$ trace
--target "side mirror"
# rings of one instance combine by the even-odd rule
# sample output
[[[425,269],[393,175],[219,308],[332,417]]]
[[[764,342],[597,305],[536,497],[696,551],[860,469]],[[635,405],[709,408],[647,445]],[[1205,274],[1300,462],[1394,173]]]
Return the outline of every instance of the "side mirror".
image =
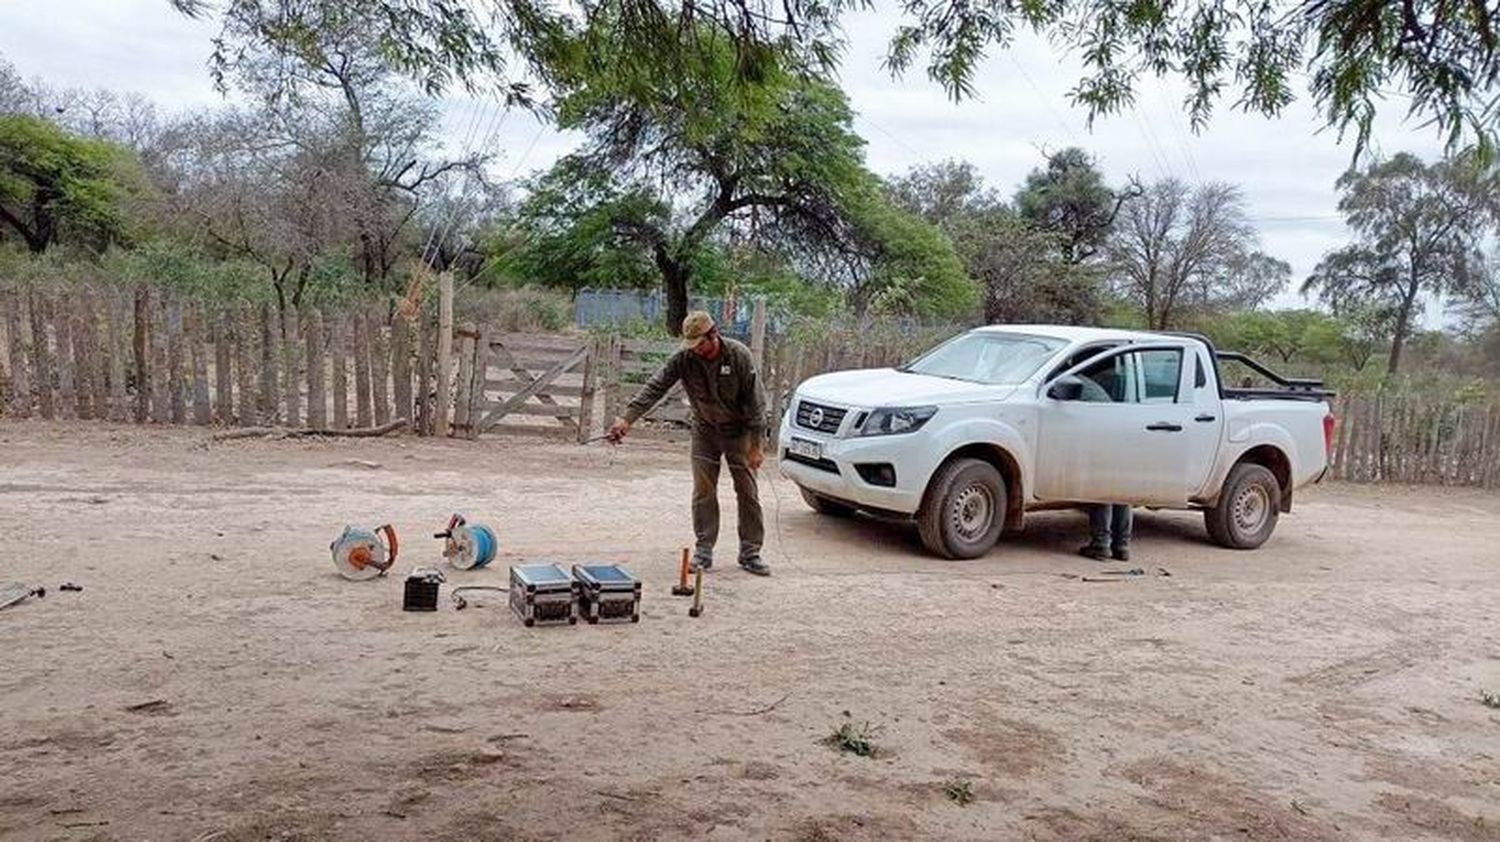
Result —
[[[1070,377],[1059,380],[1050,387],[1047,392],[1048,397],[1060,401],[1077,401],[1082,397],[1083,385],[1079,380]]]

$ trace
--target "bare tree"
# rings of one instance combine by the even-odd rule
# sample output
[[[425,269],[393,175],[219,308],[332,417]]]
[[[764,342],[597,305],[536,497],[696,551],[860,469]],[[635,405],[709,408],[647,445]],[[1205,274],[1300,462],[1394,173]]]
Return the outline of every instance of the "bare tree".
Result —
[[[1236,186],[1214,182],[1194,188],[1173,178],[1152,183],[1137,197],[1127,203],[1105,249],[1115,290],[1138,308],[1150,329],[1166,329],[1179,324],[1189,314],[1215,310],[1254,308],[1265,302],[1288,283],[1290,265],[1257,251],[1258,238],[1247,218],[1243,196]]]
[[[1315,292],[1336,312],[1374,305],[1391,314],[1387,376],[1397,374],[1406,342],[1413,336],[1423,310],[1423,296],[1471,296],[1486,278],[1482,241],[1494,229],[1500,192],[1500,172],[1477,155],[1465,155],[1428,164],[1407,152],[1342,175],[1337,184],[1343,194],[1339,206],[1357,237],[1356,242],[1325,255],[1301,289],[1305,293]]]
[[[352,230],[355,259],[365,283],[373,286],[385,283],[401,254],[402,240],[424,199],[439,196],[453,189],[455,179],[466,187],[482,177],[490,137],[477,137],[479,149],[465,148],[457,158],[436,159],[432,133],[438,114],[432,101],[414,91],[410,82],[394,70],[388,57],[379,50],[373,33],[380,24],[354,8],[341,9],[320,6],[320,23],[294,55],[261,46],[251,50],[234,68],[241,88],[263,101],[283,142],[321,161],[321,174],[330,182]]]
[[[427,231],[419,230],[419,214],[484,181],[485,153],[469,147],[456,157],[444,157],[433,135],[438,116],[435,104],[394,71],[369,34],[371,23],[354,10],[343,12],[328,6],[329,25],[317,29],[296,53],[252,49],[236,63],[233,81],[260,104],[254,108],[197,115],[177,122],[158,133],[154,145],[163,164],[162,180],[169,183],[199,242],[222,254],[243,257],[264,267],[283,307],[300,305],[321,264],[349,264],[366,287],[389,287],[399,262],[422,252]]]

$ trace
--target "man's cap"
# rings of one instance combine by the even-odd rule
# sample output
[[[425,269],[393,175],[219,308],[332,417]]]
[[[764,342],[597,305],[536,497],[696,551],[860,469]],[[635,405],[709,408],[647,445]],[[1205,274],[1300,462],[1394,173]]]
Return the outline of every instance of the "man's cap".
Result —
[[[715,324],[712,318],[708,313],[701,311],[693,311],[686,316],[682,324],[682,347],[687,348],[692,348],[707,334],[714,329]]]

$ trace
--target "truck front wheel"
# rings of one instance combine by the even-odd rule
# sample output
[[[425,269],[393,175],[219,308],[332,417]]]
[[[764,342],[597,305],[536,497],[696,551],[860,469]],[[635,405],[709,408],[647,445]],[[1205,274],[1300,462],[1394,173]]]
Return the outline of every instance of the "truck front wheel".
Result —
[[[1254,549],[1263,544],[1273,533],[1279,517],[1281,488],[1274,474],[1261,464],[1240,463],[1231,468],[1215,507],[1204,511],[1205,524],[1212,540],[1223,547],[1237,549]]]
[[[936,555],[951,559],[969,559],[984,555],[995,545],[1003,529],[1007,507],[1007,491],[1002,477],[995,467],[984,461],[971,458],[959,458],[944,464],[931,481],[926,497],[916,519],[924,546]]]

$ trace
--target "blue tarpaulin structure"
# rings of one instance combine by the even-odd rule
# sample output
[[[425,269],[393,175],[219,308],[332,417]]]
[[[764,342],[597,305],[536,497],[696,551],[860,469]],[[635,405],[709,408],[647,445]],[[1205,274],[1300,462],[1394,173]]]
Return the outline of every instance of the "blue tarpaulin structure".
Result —
[[[575,322],[581,328],[618,325],[640,322],[654,325],[662,322],[666,308],[665,296],[659,291],[581,290],[574,302]],[[690,296],[688,310],[704,310],[713,316],[724,334],[744,339],[750,335],[755,301],[749,298],[733,298]],[[767,314],[767,333],[778,333],[783,321],[773,310]]]

